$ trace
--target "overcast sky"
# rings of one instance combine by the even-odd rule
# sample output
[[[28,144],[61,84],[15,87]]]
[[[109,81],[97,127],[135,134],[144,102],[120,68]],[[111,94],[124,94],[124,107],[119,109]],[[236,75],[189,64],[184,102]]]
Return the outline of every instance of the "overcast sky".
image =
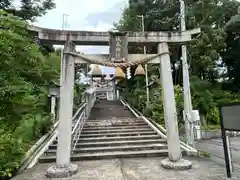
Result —
[[[113,28],[113,22],[118,21],[121,17],[122,11],[127,4],[128,0],[55,0],[56,8],[50,11],[44,16],[38,19],[35,25],[42,27],[49,28],[58,29],[62,29],[62,24],[63,14],[67,14],[67,22],[64,28],[71,30],[79,30],[102,31],[107,31]],[[109,48],[105,46],[106,47],[94,46],[81,46],[76,49],[86,54],[108,54]],[[100,67],[104,73],[110,74],[115,72],[114,68],[104,67]]]
[[[113,28],[113,23],[119,20],[121,16],[123,8],[125,7],[127,0],[55,0],[56,5],[55,9],[50,11],[44,16],[38,19],[38,20],[35,24],[41,27],[51,28],[56,29],[62,29],[62,18],[63,14],[68,14],[67,23],[64,29],[80,30],[103,31],[107,31]],[[108,53],[108,47],[90,46],[86,47],[78,47],[78,49],[84,53]]]

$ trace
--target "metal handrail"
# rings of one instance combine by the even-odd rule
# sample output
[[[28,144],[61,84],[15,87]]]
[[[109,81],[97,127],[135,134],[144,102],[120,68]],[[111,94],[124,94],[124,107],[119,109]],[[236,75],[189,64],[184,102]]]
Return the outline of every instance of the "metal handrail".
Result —
[[[140,117],[141,118],[151,126],[151,124],[153,129],[157,128],[159,130],[157,130],[159,134],[162,138],[167,139],[166,133],[166,129],[162,126],[154,121],[148,118],[147,118],[140,112],[134,108],[132,108],[125,100],[125,102],[121,100],[122,104],[126,106],[134,113],[136,117]],[[197,150],[192,147],[181,141],[180,142],[181,148],[182,148],[189,153],[196,154],[197,152]]]
[[[56,131],[59,123],[59,121],[57,121],[49,132],[40,138],[29,150],[25,155],[23,159],[22,159],[20,164],[20,168],[18,172],[21,172],[26,169],[31,168],[36,164],[38,157],[40,157],[46,149],[47,148],[47,144],[50,144],[55,139],[57,135]]]
[[[72,136],[76,130],[76,129],[79,123],[80,123],[81,117],[83,113],[84,112],[84,115],[85,115],[85,111],[83,111],[83,112],[81,110],[83,110],[83,108],[85,108],[86,107],[86,103],[83,104],[83,106],[81,108],[79,108],[80,110],[78,111],[78,115],[80,113],[80,111],[82,112],[80,115],[76,123],[74,126],[73,130],[72,130]],[[76,117],[74,119],[75,119]]]
[[[86,106],[86,102],[84,101],[81,105],[79,109],[77,110],[72,119],[73,120],[74,120],[81,110]]]
[[[30,149],[26,154],[24,158],[22,159],[20,167],[19,172],[23,171],[25,169],[31,168],[37,163],[38,159],[45,151],[48,147],[56,138],[58,134],[57,131],[59,123],[59,118],[54,124],[51,130],[37,141]],[[73,120],[74,120],[81,110],[86,106],[86,102],[83,102],[78,110],[74,115],[72,119]]]
[[[76,145],[78,141],[78,139],[81,133],[81,131],[86,120],[86,113],[85,109],[87,104],[85,102],[79,109],[76,113],[75,115],[75,119],[76,118],[78,114],[79,116],[73,129],[71,133],[72,135],[72,148],[71,153],[73,153],[76,147]]]
[[[85,122],[86,118],[85,117],[85,111],[83,111],[80,116],[78,122],[77,122],[75,130],[73,132],[72,148],[72,153],[73,153],[76,147],[76,145],[78,141],[79,137],[81,133],[81,131]]]
[[[58,131],[59,119],[58,119],[53,126],[50,132],[45,135],[36,142],[30,149],[26,154],[24,158],[23,158],[21,162],[21,166],[19,172],[20,172],[26,169],[31,168],[37,163],[38,159],[47,149],[56,138],[58,135]],[[73,146],[72,151],[75,149],[77,141],[75,140],[79,138],[79,137],[84,124],[87,117],[86,111],[86,106],[87,104],[85,100],[80,106],[80,107],[73,116],[72,118],[72,122],[76,123],[72,131],[72,137],[73,135],[72,142]],[[76,117],[80,114],[80,116],[75,121]],[[74,133],[77,132],[76,134]]]

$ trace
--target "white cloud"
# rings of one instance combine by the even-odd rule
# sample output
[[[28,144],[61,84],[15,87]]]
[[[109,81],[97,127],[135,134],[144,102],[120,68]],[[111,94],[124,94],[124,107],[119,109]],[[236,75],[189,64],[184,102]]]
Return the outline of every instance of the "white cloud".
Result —
[[[81,0],[82,1],[76,0],[57,0],[56,3],[56,8],[48,12],[45,16],[38,19],[35,25],[42,27],[50,28],[55,29],[62,29],[63,14],[67,14],[67,21],[65,29],[77,30],[100,31],[108,31],[114,27],[112,21],[118,21],[119,14],[121,14],[121,10],[116,10],[116,6],[117,5],[125,0],[89,0],[85,1]],[[94,54],[104,54],[108,53],[108,47],[90,46],[81,46],[76,49],[87,54],[91,53]],[[105,16],[109,16],[110,11],[112,14],[112,19],[110,18],[107,22]],[[111,12],[113,11],[116,13],[116,16]],[[114,18],[118,18],[118,19],[114,19]]]
[[[64,14],[68,14],[68,27],[65,29],[82,30],[92,29],[99,25],[94,22],[90,22],[91,18],[88,16],[97,18],[101,21],[101,17],[99,17],[99,13],[102,14],[107,13],[112,10],[111,9],[111,8],[115,8],[114,6],[116,3],[123,2],[123,0],[89,0],[85,1],[81,0],[57,0],[56,3],[56,8],[50,11],[43,17],[39,18],[35,24],[45,27],[49,28],[60,29],[62,28],[62,15]],[[108,22],[108,26],[111,25],[112,27],[112,22]],[[106,23],[107,22],[103,22],[103,27],[105,26],[104,23]],[[119,13],[119,12],[115,10],[115,13]],[[113,19],[116,20],[118,19]]]

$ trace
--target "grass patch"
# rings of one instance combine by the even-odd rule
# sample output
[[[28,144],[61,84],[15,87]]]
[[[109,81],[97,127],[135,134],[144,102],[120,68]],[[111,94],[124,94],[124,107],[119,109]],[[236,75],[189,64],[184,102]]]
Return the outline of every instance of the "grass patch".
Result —
[[[199,156],[201,156],[207,158],[211,158],[211,157],[210,153],[201,151],[199,152]]]
[[[204,130],[212,130],[212,131],[216,130],[220,130],[220,125],[209,125],[207,126],[202,126],[201,129]]]

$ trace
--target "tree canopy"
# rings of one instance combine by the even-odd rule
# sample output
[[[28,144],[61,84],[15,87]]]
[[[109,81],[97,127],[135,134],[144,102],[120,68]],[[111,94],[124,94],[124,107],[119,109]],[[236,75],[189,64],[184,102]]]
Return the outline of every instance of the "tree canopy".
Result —
[[[200,27],[202,31],[188,47],[188,58],[190,61],[191,69],[192,73],[196,74],[199,78],[206,80],[215,81],[220,75],[218,67],[219,65],[218,61],[221,55],[220,53],[225,51],[227,46],[226,41],[228,34],[225,30],[224,26],[231,18],[233,16],[237,14],[237,10],[240,3],[235,0],[231,1],[227,0],[211,0],[199,1],[185,0],[186,8],[186,23],[187,29],[190,29]],[[145,23],[145,31],[180,31],[180,6],[178,0],[168,0],[164,1],[160,0],[155,1],[145,0],[129,0],[129,7],[124,10],[122,18],[116,25],[117,30],[136,31],[141,31],[141,22],[138,17],[138,15],[144,15]],[[173,66],[176,63],[180,64],[179,61],[181,55],[179,46],[171,49]],[[148,52],[155,51],[157,50],[153,47],[148,47]],[[226,65],[223,62],[222,65]]]
[[[0,88],[0,145],[1,152],[0,155],[0,177],[5,176],[12,176],[12,174],[19,166],[20,161],[22,157],[28,149],[31,144],[42,135],[46,133],[51,127],[51,118],[48,107],[48,86],[53,81],[58,81],[59,77],[60,59],[55,53],[50,53],[43,55],[40,47],[34,42],[32,38],[28,36],[28,32],[26,28],[26,23],[18,18],[0,10],[0,26],[5,27],[0,29],[0,54],[1,58],[0,71],[0,77],[1,81]]]
[[[55,6],[54,0],[37,0],[39,1],[31,0],[19,0],[17,4],[16,1],[8,0],[1,0],[0,5],[0,9],[19,17],[20,17],[25,20],[29,20],[32,21],[36,20],[36,18],[45,14],[46,14],[47,11],[52,9],[56,7]]]

